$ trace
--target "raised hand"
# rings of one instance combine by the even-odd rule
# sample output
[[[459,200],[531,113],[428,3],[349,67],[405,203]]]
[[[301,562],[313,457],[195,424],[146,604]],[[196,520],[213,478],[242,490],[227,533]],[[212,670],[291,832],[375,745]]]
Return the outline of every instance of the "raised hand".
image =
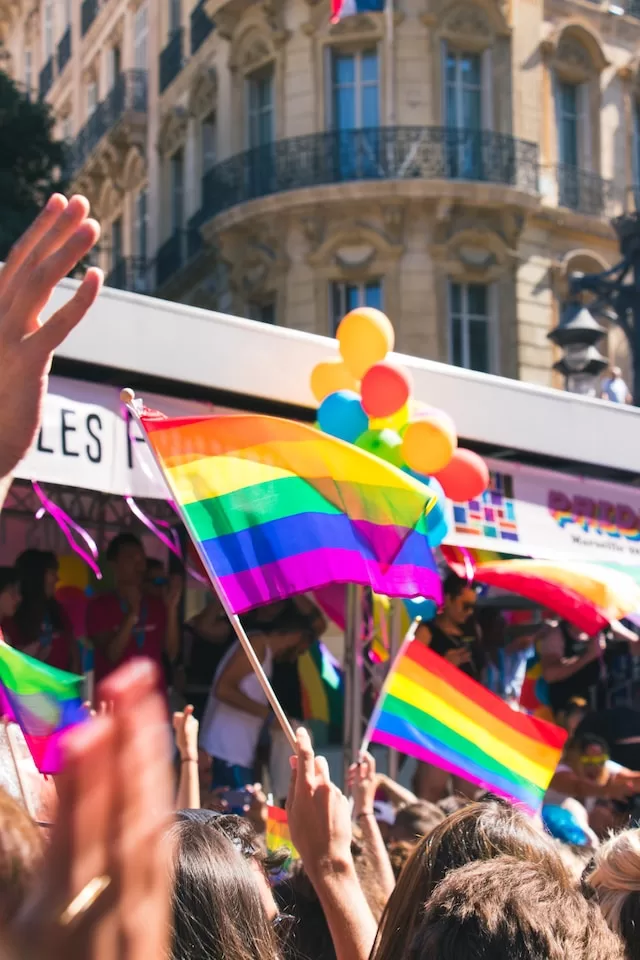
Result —
[[[183,711],[173,713],[173,727],[176,739],[176,744],[180,754],[181,760],[198,764],[198,733],[199,725],[197,720],[193,715],[194,709],[192,705],[187,705]]]
[[[40,317],[57,283],[69,273],[97,242],[100,232],[98,222],[88,218],[89,204],[83,196],[74,196],[68,201],[61,194],[54,194],[40,215],[14,246],[0,275],[0,435],[0,478],[8,476],[27,453],[34,440],[40,425],[43,399],[46,393],[52,354],[83,317],[96,298],[102,283],[102,273],[96,268],[89,269],[75,294],[43,324]]]
[[[373,806],[379,781],[377,776],[375,759],[368,751],[362,754],[360,762],[352,764],[348,773],[348,785],[354,800],[354,813],[356,817],[364,815],[373,815]]]

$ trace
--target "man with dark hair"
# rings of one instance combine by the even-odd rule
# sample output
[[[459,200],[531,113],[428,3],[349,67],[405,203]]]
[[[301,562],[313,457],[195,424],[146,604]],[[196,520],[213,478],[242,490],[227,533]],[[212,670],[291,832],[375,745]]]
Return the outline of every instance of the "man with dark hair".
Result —
[[[164,652],[171,663],[177,657],[179,643],[178,609],[181,595],[181,585],[178,580],[165,595],[165,599],[150,594],[145,589],[147,562],[141,542],[134,534],[126,532],[116,536],[109,545],[106,556],[113,569],[115,590],[90,599],[87,611],[87,633],[95,649],[95,678],[97,683],[120,664],[136,656],[144,656],[154,661],[162,668]]]
[[[551,863],[536,864],[505,856],[488,861],[473,862],[448,874],[427,903],[421,924],[411,949],[401,960],[551,960],[624,960],[624,950],[621,942],[608,928],[596,904],[587,901],[573,885],[560,865]]]
[[[401,808],[397,813],[390,832],[392,841],[405,841],[414,844],[427,835],[440,823],[445,819],[445,815],[437,805],[428,801],[421,800]]]

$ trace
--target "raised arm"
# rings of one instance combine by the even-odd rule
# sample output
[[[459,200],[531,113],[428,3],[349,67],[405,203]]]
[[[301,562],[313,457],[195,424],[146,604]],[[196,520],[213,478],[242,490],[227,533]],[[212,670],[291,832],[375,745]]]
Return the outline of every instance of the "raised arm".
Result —
[[[269,707],[265,704],[256,702],[241,691],[240,683],[243,678],[251,673],[252,668],[242,647],[238,646],[215,683],[214,694],[218,701],[257,717],[265,719],[269,716]],[[251,639],[255,651],[259,659],[263,660],[266,647],[266,637],[261,634],[254,634]]]

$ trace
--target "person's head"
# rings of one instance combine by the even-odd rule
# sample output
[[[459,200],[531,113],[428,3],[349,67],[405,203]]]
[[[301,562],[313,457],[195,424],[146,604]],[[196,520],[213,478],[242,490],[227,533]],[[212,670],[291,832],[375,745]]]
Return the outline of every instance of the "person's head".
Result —
[[[591,782],[600,784],[606,782],[608,775],[606,765],[610,758],[608,745],[601,737],[590,733],[585,733],[572,739],[565,748],[565,754],[568,762],[574,772],[582,778]]]
[[[35,881],[40,877],[44,847],[44,840],[41,830],[15,800],[0,787],[0,928],[5,928],[20,910]]]
[[[471,803],[448,817],[418,843],[402,872],[385,910],[378,932],[374,954],[375,960],[393,960],[401,956],[410,943],[420,921],[425,903],[448,872],[476,860],[489,860],[505,855],[544,864],[566,879],[567,873],[558,856],[551,839],[538,829],[532,820],[509,804],[496,800]]]
[[[555,712],[555,722],[569,733],[572,738],[582,720],[588,712],[588,706],[586,700],[578,697],[574,697],[569,700],[565,706]]]
[[[396,881],[404,868],[414,850],[414,844],[406,841],[391,842],[388,847],[388,853],[389,857]]]
[[[444,581],[443,590],[444,594],[443,613],[452,624],[462,627],[473,613],[475,609],[477,597],[475,589],[472,583],[452,573]]]
[[[397,813],[390,834],[391,841],[404,841],[415,844],[422,838],[426,836],[439,824],[445,819],[445,815],[436,804],[424,800],[420,800],[401,808]]]
[[[585,876],[586,883],[594,890],[603,915],[610,928],[620,936],[626,944],[628,960],[638,960],[640,953],[640,830],[632,829],[610,838],[596,851],[592,869]]]
[[[125,532],[118,535],[112,539],[107,549],[106,558],[113,568],[116,582],[143,586],[146,570],[146,559],[142,543],[133,533]]]
[[[622,372],[620,366],[612,366],[610,372],[611,378],[615,380],[616,379],[622,379]]]
[[[607,927],[596,905],[587,901],[575,885],[549,873],[542,864],[520,860],[512,857],[501,857],[489,862],[475,862],[453,871],[442,881],[427,904],[416,936],[408,951],[397,954],[399,960],[553,960],[623,960],[624,954],[621,942]]]
[[[213,829],[211,824],[194,819],[180,819],[170,828],[168,836],[172,849],[173,890],[172,895],[173,928],[172,937],[172,960],[273,960],[277,955],[277,945],[272,927],[265,911],[254,870],[238,848],[222,831]]]
[[[0,621],[14,616],[20,603],[21,597],[20,587],[18,574],[15,567],[2,566],[0,569]]]
[[[19,578],[21,600],[15,615],[15,619],[25,639],[30,642],[38,638],[43,618],[48,612],[55,627],[60,625],[59,609],[55,599],[55,593],[58,577],[58,562],[55,553],[31,548],[25,551],[17,558],[15,568]]]

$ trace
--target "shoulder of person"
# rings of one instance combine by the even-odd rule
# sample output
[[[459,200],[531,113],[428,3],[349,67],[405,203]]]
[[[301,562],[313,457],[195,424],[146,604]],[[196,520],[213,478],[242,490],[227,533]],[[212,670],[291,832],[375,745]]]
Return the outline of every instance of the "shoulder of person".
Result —
[[[558,627],[551,627],[537,642],[537,649],[541,656],[546,657],[562,657],[564,654],[564,639]]]

